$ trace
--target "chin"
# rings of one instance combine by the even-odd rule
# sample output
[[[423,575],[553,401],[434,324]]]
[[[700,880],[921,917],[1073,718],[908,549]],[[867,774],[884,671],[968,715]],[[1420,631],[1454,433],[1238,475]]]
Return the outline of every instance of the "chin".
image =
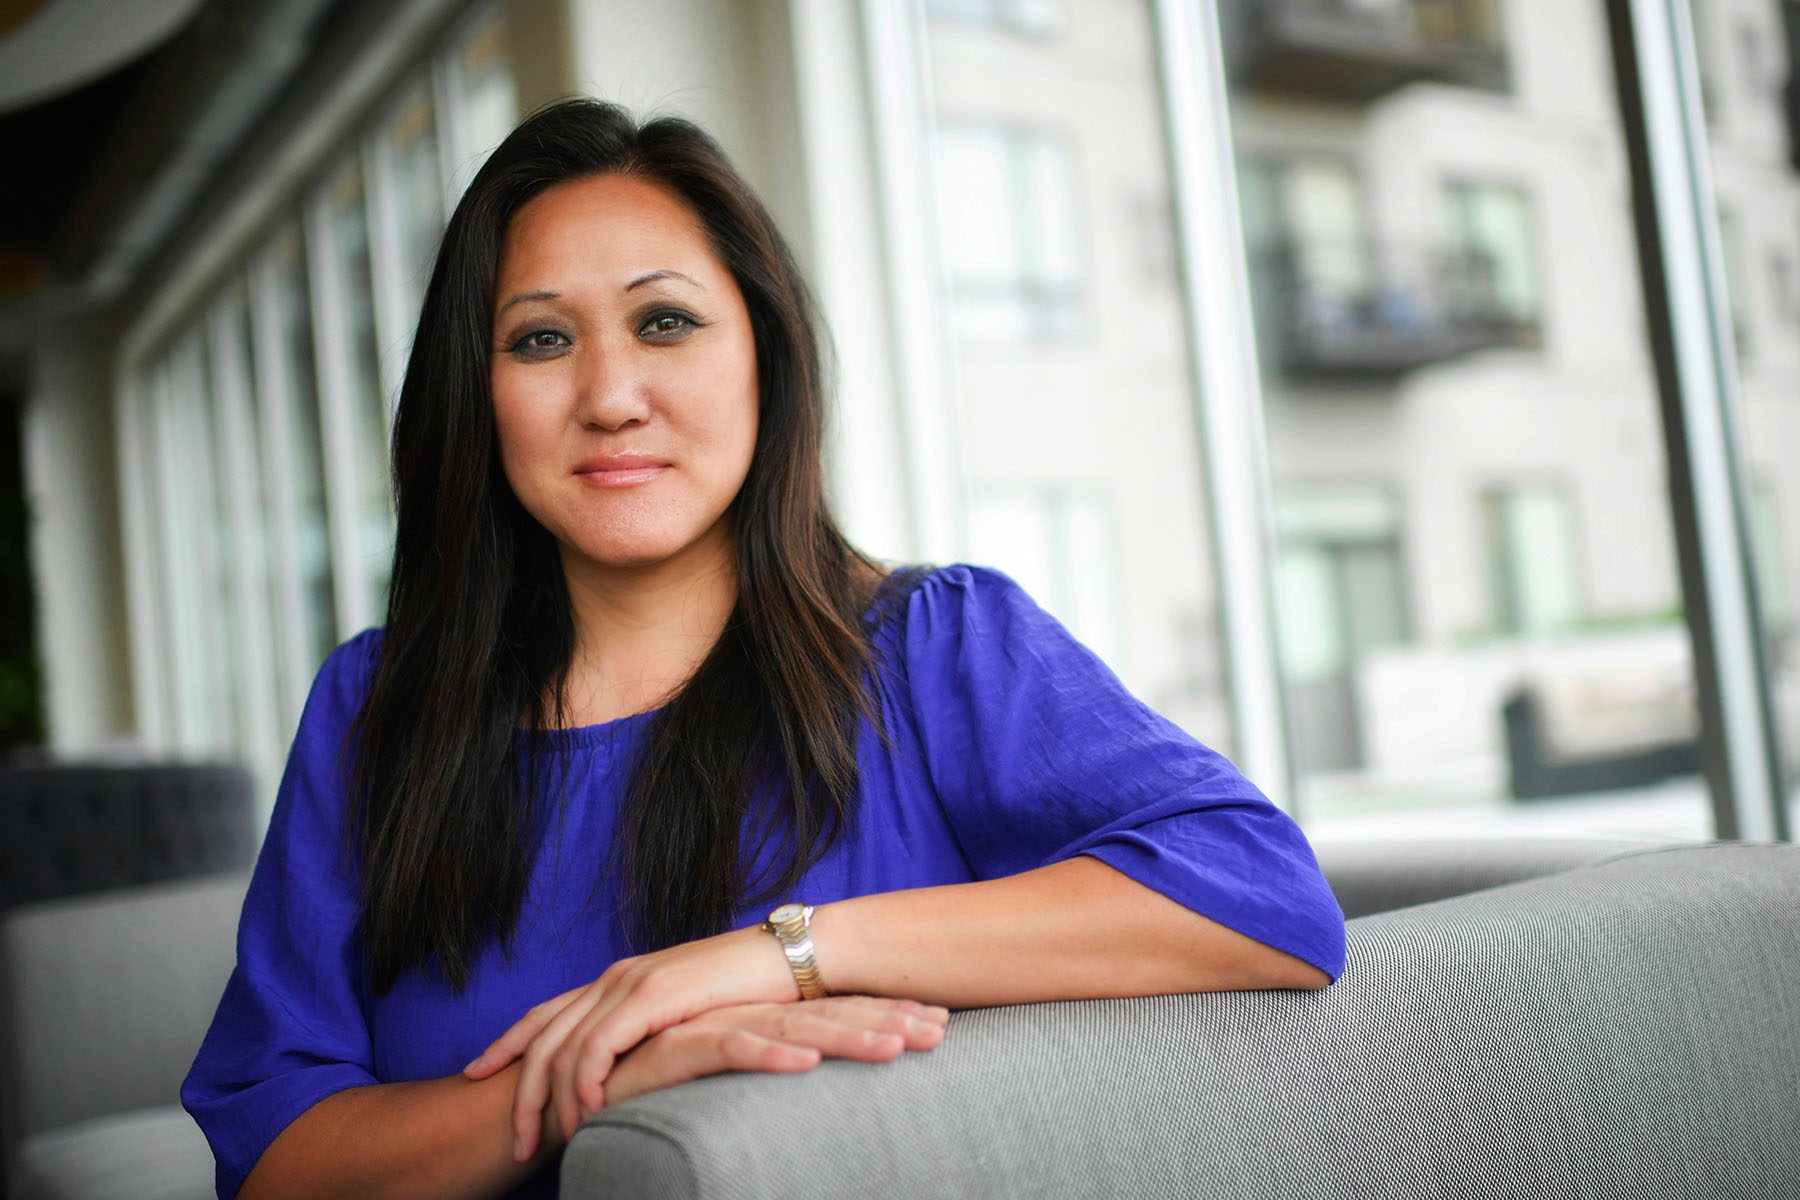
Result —
[[[680,555],[704,539],[704,530],[696,530],[685,536],[659,531],[638,536],[581,537],[565,539],[565,546],[575,554],[597,565],[618,569],[629,569],[653,566]]]

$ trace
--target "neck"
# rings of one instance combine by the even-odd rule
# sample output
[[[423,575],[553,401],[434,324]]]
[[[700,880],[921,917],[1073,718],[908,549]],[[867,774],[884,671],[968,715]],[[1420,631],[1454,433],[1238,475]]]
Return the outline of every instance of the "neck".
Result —
[[[714,646],[737,599],[736,553],[729,515],[695,543],[671,558],[643,566],[617,567],[594,562],[563,547],[562,559],[575,631],[575,647],[564,695],[569,725],[595,724],[657,707],[685,683]]]

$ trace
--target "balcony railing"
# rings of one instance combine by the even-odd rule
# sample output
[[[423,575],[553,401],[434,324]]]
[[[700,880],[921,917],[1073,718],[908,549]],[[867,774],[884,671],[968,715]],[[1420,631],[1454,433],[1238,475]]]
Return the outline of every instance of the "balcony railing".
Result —
[[[1252,252],[1252,286],[1264,359],[1286,379],[1389,384],[1411,371],[1489,349],[1534,349],[1542,344],[1537,311],[1505,293],[1494,256],[1477,250],[1400,247],[1367,242],[1333,247],[1279,240]]]
[[[1496,0],[1224,0],[1219,7],[1232,84],[1240,88],[1360,102],[1371,101],[1414,82],[1432,81],[1493,90],[1508,88],[1508,70]]]

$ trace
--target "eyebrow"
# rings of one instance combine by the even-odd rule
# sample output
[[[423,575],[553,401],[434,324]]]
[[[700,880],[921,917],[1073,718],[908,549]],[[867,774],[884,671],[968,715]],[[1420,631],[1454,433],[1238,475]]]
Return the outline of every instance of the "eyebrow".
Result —
[[[678,279],[704,291],[705,287],[690,276],[672,269],[657,269],[636,277],[626,284],[623,290],[628,291],[647,283],[666,278]],[[560,293],[553,291],[534,291],[515,295],[507,300],[496,312],[497,316],[516,304],[537,300],[553,300],[560,297]]]

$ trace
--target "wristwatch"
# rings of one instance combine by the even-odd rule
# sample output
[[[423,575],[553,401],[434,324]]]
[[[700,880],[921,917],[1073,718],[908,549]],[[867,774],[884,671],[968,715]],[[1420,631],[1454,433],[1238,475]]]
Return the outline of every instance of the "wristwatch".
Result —
[[[815,906],[789,903],[776,908],[762,925],[763,929],[773,934],[780,943],[794,975],[803,1001],[829,996],[816,963],[809,927]]]

